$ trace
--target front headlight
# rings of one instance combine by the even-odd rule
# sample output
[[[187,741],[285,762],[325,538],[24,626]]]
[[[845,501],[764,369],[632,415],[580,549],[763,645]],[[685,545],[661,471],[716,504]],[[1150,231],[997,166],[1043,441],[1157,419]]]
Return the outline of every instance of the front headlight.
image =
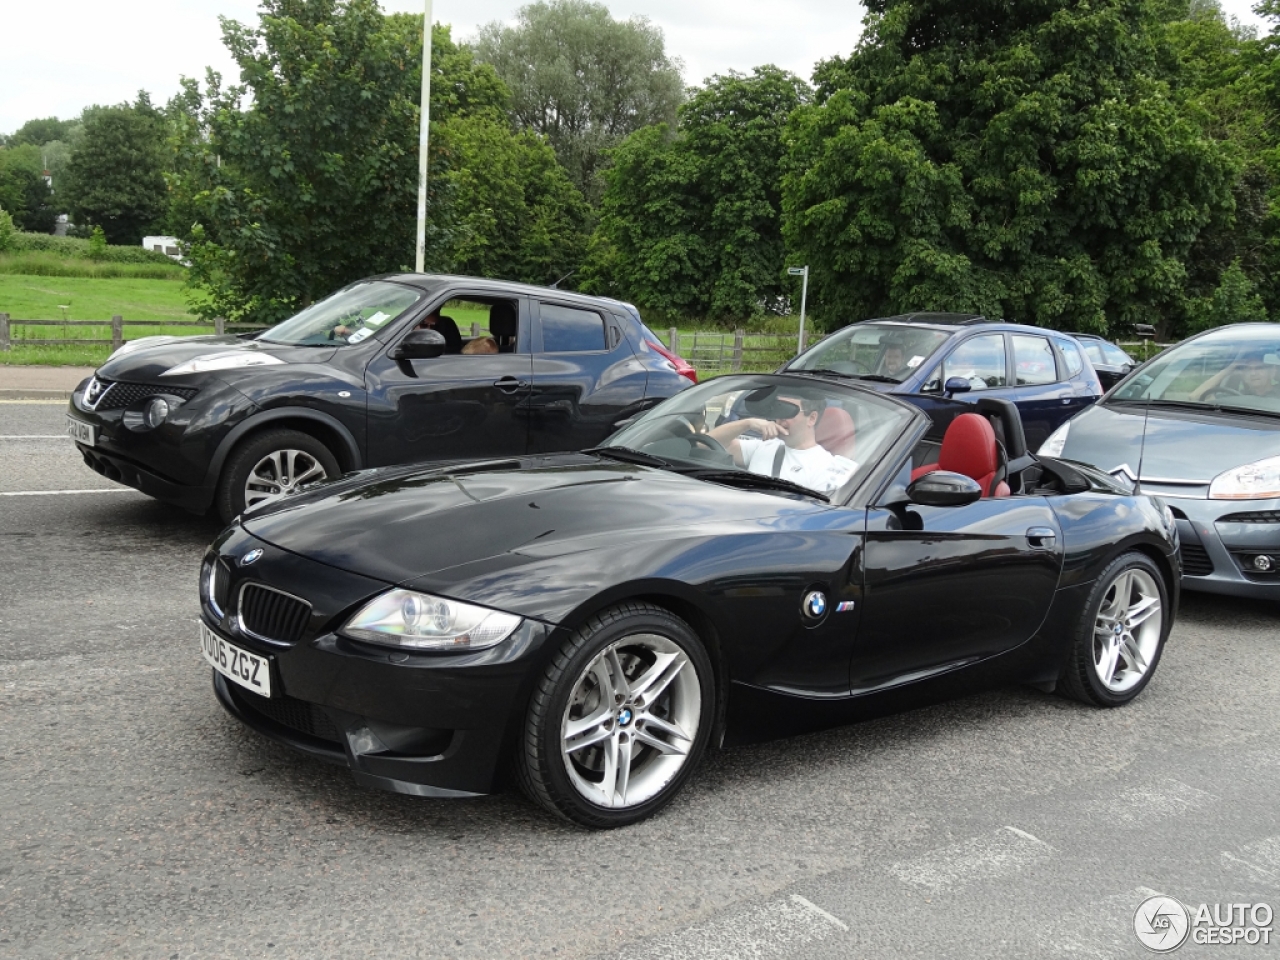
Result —
[[[393,589],[366,604],[341,630],[345,636],[377,644],[418,649],[435,649],[476,650],[496,645],[511,634],[521,622],[521,617],[431,595],[402,589]]]
[[[1209,499],[1238,500],[1280,498],[1280,457],[1271,457],[1224,472],[1211,481]]]
[[[1057,458],[1061,457],[1067,440],[1070,426],[1070,420],[1053,432],[1038,450],[1038,455]]]
[[[284,364],[284,361],[273,355],[265,353],[241,351],[234,351],[200,356],[177,365],[163,372],[160,376],[172,376],[195,373],[260,366]]]

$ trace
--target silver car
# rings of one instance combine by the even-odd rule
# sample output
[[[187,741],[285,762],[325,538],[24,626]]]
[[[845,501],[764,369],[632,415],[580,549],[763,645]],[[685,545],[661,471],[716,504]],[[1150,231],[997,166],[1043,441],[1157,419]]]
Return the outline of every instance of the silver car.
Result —
[[[1100,400],[1055,431],[1038,452],[1088,463],[1162,498],[1174,512],[1180,536],[1184,588],[1280,601],[1280,324],[1258,323],[1221,327],[1182,342],[1135,370]]]

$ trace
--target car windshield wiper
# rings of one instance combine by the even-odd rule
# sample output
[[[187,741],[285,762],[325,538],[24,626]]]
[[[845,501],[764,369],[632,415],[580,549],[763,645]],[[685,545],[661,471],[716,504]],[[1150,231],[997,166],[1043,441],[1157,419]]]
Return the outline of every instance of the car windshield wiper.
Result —
[[[903,381],[890,376],[877,374],[863,374],[861,375],[855,375],[856,379],[868,381],[897,384]]]
[[[659,457],[623,446],[608,445],[586,449],[582,452],[598,455],[625,462],[668,469],[673,466],[671,462]]]
[[[898,384],[902,381],[893,377],[877,374],[856,374],[825,368],[816,368],[812,369],[798,369],[785,371],[789,373],[795,373],[804,375],[829,376],[847,379]]]
[[[830,502],[830,497],[805,486],[780,478],[738,470],[707,468],[690,468],[678,470],[681,474],[698,479],[727,484],[797,493],[806,496],[816,498],[824,502]]]

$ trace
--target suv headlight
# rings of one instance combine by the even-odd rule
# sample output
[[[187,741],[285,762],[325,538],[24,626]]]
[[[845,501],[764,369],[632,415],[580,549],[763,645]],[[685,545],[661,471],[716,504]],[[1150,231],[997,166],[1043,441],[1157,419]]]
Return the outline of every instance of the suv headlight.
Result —
[[[1051,434],[1037,451],[1038,455],[1056,458],[1061,457],[1067,440],[1071,421],[1067,421]]]
[[[382,645],[431,650],[447,649],[474,650],[493,646],[509,636],[522,621],[518,616],[431,595],[397,588],[385,593],[366,604],[340,631],[348,637]]]
[[[162,425],[174,410],[186,402],[184,398],[168,394],[160,394],[147,399],[143,404],[141,410],[126,410],[122,417],[123,426],[133,431],[138,432],[154,429]]]
[[[1280,494],[1280,457],[1272,457],[1226,471],[1218,476],[1210,484],[1209,499],[1235,500],[1279,498]]]

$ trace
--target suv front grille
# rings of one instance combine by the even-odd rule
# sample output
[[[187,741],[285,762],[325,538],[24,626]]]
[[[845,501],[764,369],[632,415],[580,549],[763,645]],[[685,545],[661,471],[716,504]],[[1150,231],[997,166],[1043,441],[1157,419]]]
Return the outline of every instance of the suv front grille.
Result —
[[[266,698],[232,684],[228,684],[234,695],[245,707],[280,725],[305,735],[336,744],[342,744],[342,733],[323,709],[314,704],[291,697]]]
[[[161,386],[133,383],[95,378],[100,391],[96,402],[91,401],[92,408],[100,411],[124,408],[152,396],[163,394],[188,400],[197,393],[198,389],[165,385]]]
[[[301,638],[310,615],[311,607],[309,603],[270,587],[250,582],[241,587],[239,603],[239,614],[242,627],[249,634],[259,639],[284,643],[295,643]]]

